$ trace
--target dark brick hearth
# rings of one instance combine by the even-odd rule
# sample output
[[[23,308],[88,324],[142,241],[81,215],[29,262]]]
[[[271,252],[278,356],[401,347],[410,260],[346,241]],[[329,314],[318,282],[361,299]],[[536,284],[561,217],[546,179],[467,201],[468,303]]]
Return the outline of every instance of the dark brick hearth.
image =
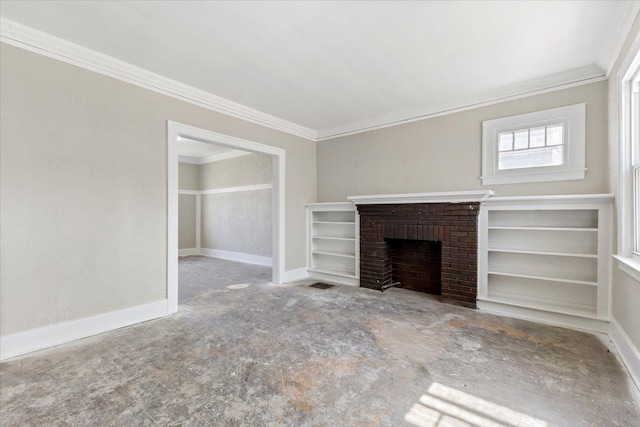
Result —
[[[476,308],[477,286],[477,218],[479,211],[479,202],[465,203],[422,203],[357,205],[360,216],[360,286],[377,289],[392,283],[393,275],[392,253],[399,243],[393,243],[399,240],[408,240],[440,242],[441,261],[440,266],[440,292],[442,301],[467,307]],[[417,265],[412,269],[416,272],[423,271],[432,278],[434,273],[429,271],[429,267]],[[416,288],[410,282],[406,288]],[[426,254],[425,259],[433,256]],[[403,258],[412,258],[405,254]],[[404,266],[405,271],[412,271]],[[415,252],[415,247],[409,251]],[[396,261],[396,274],[398,269]]]

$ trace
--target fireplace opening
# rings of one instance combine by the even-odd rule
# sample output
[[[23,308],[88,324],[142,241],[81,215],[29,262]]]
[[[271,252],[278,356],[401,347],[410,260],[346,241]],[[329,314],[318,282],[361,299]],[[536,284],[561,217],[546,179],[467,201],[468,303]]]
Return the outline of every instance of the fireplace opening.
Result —
[[[359,253],[360,263],[359,276],[360,286],[372,289],[384,290],[397,281],[409,289],[417,288],[427,292],[439,294],[441,301],[467,307],[476,308],[477,292],[477,228],[479,203],[407,203],[403,204],[358,204],[360,249]],[[395,247],[410,245],[423,245],[420,251],[412,249],[408,252],[427,253],[435,262],[421,265],[440,265],[420,274],[403,266],[401,262],[396,261],[394,278],[391,242],[396,240],[404,243],[394,243]],[[411,283],[416,276],[429,278],[429,283]],[[434,255],[434,245],[437,245],[438,256]],[[404,254],[405,258],[415,256]],[[437,291],[434,283],[438,283]]]
[[[441,277],[442,253],[442,242],[436,241],[399,239],[384,239],[388,246],[391,257],[392,271],[392,283],[398,283],[397,287],[415,291],[438,295],[442,294]]]

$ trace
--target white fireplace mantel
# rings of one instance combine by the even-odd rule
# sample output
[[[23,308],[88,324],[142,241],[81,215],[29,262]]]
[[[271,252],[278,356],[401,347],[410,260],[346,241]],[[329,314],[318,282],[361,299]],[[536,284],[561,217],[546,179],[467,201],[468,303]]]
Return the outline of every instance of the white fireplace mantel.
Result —
[[[439,192],[423,193],[392,194],[359,196],[350,196],[346,198],[351,201],[356,205],[385,204],[401,204],[424,203],[453,203],[480,202],[493,196],[496,192],[489,190],[475,190],[473,191]]]

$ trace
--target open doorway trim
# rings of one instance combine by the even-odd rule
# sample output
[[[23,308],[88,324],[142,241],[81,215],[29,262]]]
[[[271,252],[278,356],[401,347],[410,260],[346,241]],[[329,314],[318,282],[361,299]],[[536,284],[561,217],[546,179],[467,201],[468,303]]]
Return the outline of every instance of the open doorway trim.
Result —
[[[178,156],[177,143],[179,137],[186,138],[207,143],[213,143],[228,147],[272,156],[273,161],[272,176],[273,181],[272,228],[272,256],[273,260],[272,275],[272,283],[282,283],[284,277],[285,227],[285,150],[280,148],[223,134],[171,121],[167,121],[167,138],[168,156],[167,160],[168,182],[167,263],[167,298],[169,314],[177,312],[178,308]]]

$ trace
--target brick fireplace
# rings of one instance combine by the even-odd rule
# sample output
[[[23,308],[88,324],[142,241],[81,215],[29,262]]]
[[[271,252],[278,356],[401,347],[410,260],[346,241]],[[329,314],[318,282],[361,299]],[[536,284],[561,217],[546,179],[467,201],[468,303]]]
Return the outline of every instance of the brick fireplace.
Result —
[[[441,301],[476,309],[477,288],[478,220],[480,201],[493,192],[428,193],[404,195],[366,196],[349,197],[357,206],[360,219],[360,286],[375,289],[381,289],[397,281],[399,287],[440,295]]]

